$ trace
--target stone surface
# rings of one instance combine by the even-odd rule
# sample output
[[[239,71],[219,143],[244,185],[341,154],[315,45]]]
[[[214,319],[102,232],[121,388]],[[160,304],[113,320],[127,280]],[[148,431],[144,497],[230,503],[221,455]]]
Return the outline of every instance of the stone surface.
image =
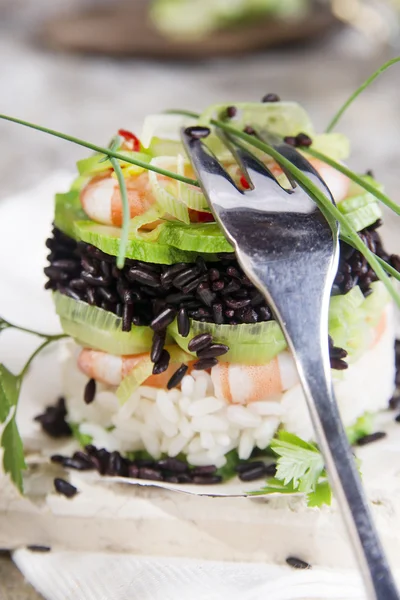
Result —
[[[0,553],[0,596],[1,600],[41,600],[41,598],[31,586],[26,582],[21,574],[12,562],[8,553]]]

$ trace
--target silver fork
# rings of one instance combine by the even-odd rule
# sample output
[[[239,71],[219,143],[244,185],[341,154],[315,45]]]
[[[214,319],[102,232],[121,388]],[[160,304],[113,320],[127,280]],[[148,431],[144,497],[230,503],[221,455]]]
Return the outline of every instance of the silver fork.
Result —
[[[338,263],[338,224],[325,216],[305,191],[291,182],[292,187],[289,191],[283,188],[268,169],[246,148],[220,132],[251,185],[248,191],[240,191],[215,157],[201,140],[189,129],[182,131],[182,140],[213,214],[228,239],[234,246],[237,258],[244,272],[265,297],[282,328],[295,361],[321,451],[324,457],[329,478],[348,530],[361,570],[369,598],[379,600],[399,600],[399,596],[373,522],[351,450],[340,417],[332,386],[328,344],[328,313],[330,294]],[[274,140],[276,149],[302,171],[333,201],[330,191],[309,162],[292,147]]]

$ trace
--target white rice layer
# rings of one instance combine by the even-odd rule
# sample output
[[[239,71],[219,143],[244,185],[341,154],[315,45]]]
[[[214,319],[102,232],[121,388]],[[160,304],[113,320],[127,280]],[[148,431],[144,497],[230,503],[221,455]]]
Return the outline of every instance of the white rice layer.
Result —
[[[115,394],[115,389],[98,383],[95,401],[87,406],[83,400],[84,389],[88,378],[77,369],[77,357],[81,348],[69,339],[62,347],[62,357],[64,378],[63,387],[66,399],[69,421],[79,424],[80,432],[92,436],[94,446],[122,452],[146,450],[156,459],[164,453],[172,457],[184,452],[190,464],[199,466],[213,464],[219,467],[226,463],[225,454],[236,447],[241,459],[247,459],[254,448],[265,449],[270,443],[280,425],[306,440],[313,439],[314,433],[300,384],[293,385],[289,390],[270,399],[253,402],[246,406],[230,403],[215,396],[211,378],[208,373],[194,371],[182,380],[181,388],[168,391],[142,385],[122,407]],[[386,408],[394,388],[394,327],[391,320],[384,334],[376,345],[345,371],[334,373],[334,386],[344,425],[351,426],[366,412],[376,412]]]

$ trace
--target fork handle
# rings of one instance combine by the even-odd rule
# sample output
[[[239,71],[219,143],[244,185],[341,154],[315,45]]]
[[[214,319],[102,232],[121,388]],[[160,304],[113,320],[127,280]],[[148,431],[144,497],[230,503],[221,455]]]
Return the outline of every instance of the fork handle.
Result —
[[[304,391],[319,445],[325,458],[328,476],[342,512],[361,570],[368,592],[369,598],[376,600],[399,600],[399,596],[380,542],[342,422],[334,395],[331,376],[328,345],[328,313],[329,297],[324,298],[324,302],[313,300],[319,296],[311,292],[303,299],[306,304],[293,319],[293,302],[287,294],[274,295],[278,300],[274,307],[285,334],[289,346],[296,360],[300,380]]]

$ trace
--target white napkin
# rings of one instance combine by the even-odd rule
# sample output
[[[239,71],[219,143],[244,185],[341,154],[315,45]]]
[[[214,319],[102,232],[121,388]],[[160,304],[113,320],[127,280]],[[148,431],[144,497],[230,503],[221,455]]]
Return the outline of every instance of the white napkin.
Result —
[[[296,570],[290,567],[274,565],[237,563],[226,563],[180,559],[147,558],[124,554],[100,553],[59,552],[39,553],[21,549],[14,553],[14,561],[25,577],[46,600],[259,600],[366,600],[361,581],[356,572],[349,570],[333,570],[318,568],[307,570]]]

